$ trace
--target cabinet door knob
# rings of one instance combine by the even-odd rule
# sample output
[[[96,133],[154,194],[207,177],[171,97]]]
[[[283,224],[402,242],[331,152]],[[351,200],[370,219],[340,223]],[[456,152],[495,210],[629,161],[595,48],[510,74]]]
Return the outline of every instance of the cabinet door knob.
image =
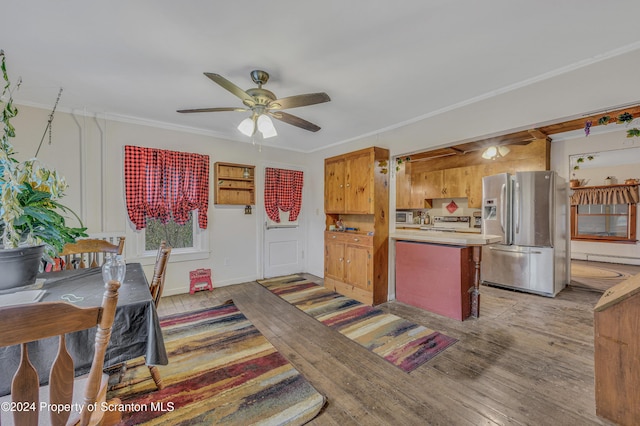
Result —
[[[351,262],[350,258],[348,261],[347,259],[347,263],[350,263]]]
[[[359,241],[359,238],[354,238],[354,241],[357,242]]]
[[[334,239],[337,237],[334,235],[331,237]]]
[[[339,258],[339,261],[342,262],[343,260],[343,258]]]
[[[343,188],[343,185],[341,183],[339,187],[342,188]]]
[[[346,187],[350,187],[350,184],[348,183],[347,182]]]

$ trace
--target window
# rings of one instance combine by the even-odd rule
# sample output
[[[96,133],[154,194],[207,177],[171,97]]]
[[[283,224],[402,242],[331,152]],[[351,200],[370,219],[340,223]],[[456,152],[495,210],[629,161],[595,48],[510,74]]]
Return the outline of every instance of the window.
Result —
[[[165,225],[160,220],[149,217],[146,218],[147,227],[135,233],[137,242],[137,257],[140,262],[144,264],[151,264],[155,258],[160,242],[164,239],[172,248],[172,259],[191,260],[204,259],[208,257],[208,240],[207,231],[199,228],[198,223],[198,211],[196,210],[189,213],[189,219],[185,224],[181,225],[171,218]]]
[[[209,157],[205,155],[132,146],[126,145],[125,150],[125,190],[128,216],[137,229],[137,257],[154,257],[161,240],[165,240],[173,249],[172,254],[189,254],[182,259],[202,258],[208,255],[208,241],[206,237],[209,182]]]
[[[571,206],[571,234],[572,240],[598,241],[609,242],[636,242],[636,204],[580,204]]]
[[[194,233],[193,224],[193,214],[189,212],[189,218],[187,222],[181,225],[175,222],[172,217],[168,223],[164,224],[158,219],[147,217],[147,226],[145,230],[145,251],[152,251],[157,249],[162,241],[166,241],[168,245],[174,249],[193,248]]]

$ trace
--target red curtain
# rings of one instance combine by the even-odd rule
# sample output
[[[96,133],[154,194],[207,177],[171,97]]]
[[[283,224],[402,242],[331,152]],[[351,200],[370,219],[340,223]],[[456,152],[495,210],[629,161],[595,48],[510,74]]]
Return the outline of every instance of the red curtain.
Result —
[[[279,210],[289,212],[289,221],[295,221],[300,213],[302,197],[303,177],[303,172],[291,170],[271,168],[266,168],[265,173],[265,209],[269,218],[276,223],[280,222]]]
[[[172,216],[174,221],[179,224],[187,223],[191,211],[198,209],[198,220],[200,228],[206,229],[209,191],[209,156],[197,154],[132,146],[125,146],[125,183],[127,210],[130,219],[135,225],[138,230],[146,227],[146,217],[159,219],[164,223],[168,222]]]

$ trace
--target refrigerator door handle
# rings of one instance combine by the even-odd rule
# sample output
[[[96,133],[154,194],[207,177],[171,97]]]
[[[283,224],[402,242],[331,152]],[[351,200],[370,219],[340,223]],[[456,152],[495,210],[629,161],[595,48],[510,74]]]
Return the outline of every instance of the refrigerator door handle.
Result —
[[[521,216],[520,207],[520,201],[521,203],[520,196],[521,198],[520,190],[520,186],[518,182],[516,180],[515,184],[514,205],[514,209],[513,216],[515,220],[515,233],[519,235],[520,221],[520,214]]]
[[[507,246],[512,248],[508,249],[503,249],[498,246],[490,245],[489,245],[485,247],[492,251],[508,253],[516,254],[523,253],[527,253],[531,252],[525,249],[524,250],[518,249],[514,249],[514,246]]]
[[[505,231],[506,208],[505,204],[506,188],[506,184],[502,184],[501,188],[500,197],[500,223],[501,229],[504,234]],[[508,239],[504,241],[509,241],[509,239]]]

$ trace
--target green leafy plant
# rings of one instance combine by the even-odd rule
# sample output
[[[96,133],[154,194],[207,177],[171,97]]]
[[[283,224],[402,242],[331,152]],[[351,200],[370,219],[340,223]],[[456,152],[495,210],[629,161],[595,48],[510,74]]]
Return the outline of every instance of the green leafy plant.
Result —
[[[628,138],[635,137],[640,137],[640,129],[636,128],[632,128],[632,129],[627,130],[627,136]]]
[[[625,112],[618,116],[617,121],[620,123],[630,123],[632,120],[633,122],[633,115],[627,112]]]
[[[407,162],[411,160],[412,159],[408,156],[403,158],[401,157],[397,157],[396,160],[396,171],[399,171],[400,167],[400,166],[403,162]]]
[[[616,117],[616,122],[619,123],[630,124],[634,119],[633,115],[629,112],[625,112]],[[627,129],[627,138],[636,137],[640,137],[640,129],[637,128]],[[611,121],[611,117],[606,115],[598,119],[598,125],[608,125]]]
[[[74,215],[81,225],[80,217],[59,202],[68,186],[63,178],[54,170],[47,169],[38,159],[34,158],[21,162],[15,158],[15,152],[10,140],[15,137],[15,129],[10,121],[19,113],[13,104],[12,89],[6,68],[4,51],[0,50],[0,68],[5,83],[0,98],[0,117],[3,127],[0,140],[0,244],[6,249],[41,244],[45,244],[45,256],[55,257],[66,243],[73,242],[79,237],[87,236],[85,227],[70,227],[65,224],[65,218],[61,213]]]

